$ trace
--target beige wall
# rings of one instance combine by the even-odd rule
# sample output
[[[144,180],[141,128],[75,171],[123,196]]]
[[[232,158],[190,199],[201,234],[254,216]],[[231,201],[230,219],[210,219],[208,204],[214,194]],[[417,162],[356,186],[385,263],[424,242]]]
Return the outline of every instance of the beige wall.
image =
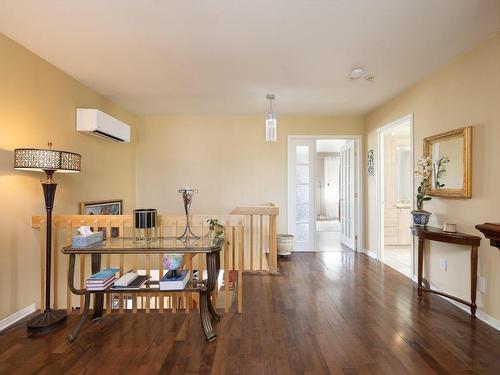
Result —
[[[139,128],[137,155],[137,206],[158,208],[160,212],[180,212],[182,208],[181,197],[177,191],[179,187],[187,185],[199,189],[199,194],[194,198],[192,208],[194,213],[227,213],[237,205],[251,205],[273,202],[280,206],[279,231],[286,231],[287,197],[287,135],[359,135],[363,133],[363,117],[293,117],[279,116],[278,121],[278,143],[265,143],[263,115],[253,117],[146,117]]]
[[[431,225],[440,226],[446,221],[458,223],[459,230],[473,234],[478,234],[473,225],[487,221],[499,222],[500,200],[498,192],[500,184],[500,176],[497,172],[500,159],[498,144],[500,137],[500,33],[495,37],[453,61],[396,98],[388,102],[366,116],[366,136],[365,151],[371,148],[377,150],[377,138],[376,129],[410,113],[414,113],[414,125],[415,159],[422,154],[422,141],[424,137],[467,125],[473,125],[473,198],[469,200],[435,198],[424,207],[432,212]],[[469,299],[469,254],[464,247],[432,244],[431,255],[425,265],[427,275],[431,283],[449,292],[454,293],[465,299]],[[479,309],[499,320],[500,318],[500,252],[483,239],[479,252],[480,256],[479,274],[487,278],[487,294],[479,294]],[[368,250],[375,251],[375,177],[369,177],[365,191],[366,207],[365,224],[368,230],[365,245]],[[448,271],[439,270],[439,258],[446,258],[448,262]]]
[[[80,106],[98,108],[130,124],[136,123],[136,117],[94,92],[48,63],[11,40],[0,34],[0,232],[0,319],[5,317],[35,302],[39,307],[40,275],[40,258],[38,240],[38,231],[31,228],[31,215],[44,212],[43,195],[39,181],[44,177],[38,173],[13,170],[13,149],[20,147],[45,147],[48,141],[52,141],[55,149],[64,149],[82,154],[82,170],[81,174],[55,175],[55,180],[59,183],[55,203],[55,213],[78,213],[78,205],[81,201],[123,198],[126,211],[135,206],[135,144],[116,144],[75,132],[75,108]],[[65,266],[64,258],[60,257],[61,267]]]
[[[365,134],[365,150],[377,147],[376,129],[409,113],[415,116],[415,156],[420,155],[423,137],[469,124],[474,125],[473,198],[469,200],[448,200],[436,198],[426,207],[433,212],[432,223],[439,226],[445,221],[457,222],[461,230],[476,234],[473,225],[487,221],[497,221],[500,204],[497,192],[500,180],[494,169],[500,157],[496,149],[500,133],[500,35],[447,65],[406,92],[364,117],[278,117],[278,143],[265,143],[263,116],[241,117],[146,117],[139,120],[133,115],[94,92],[17,44],[0,35],[0,210],[0,261],[2,265],[0,276],[0,319],[36,301],[39,307],[39,269],[38,232],[31,229],[30,218],[33,213],[44,213],[39,174],[12,170],[13,148],[34,145],[42,148],[50,139],[55,147],[82,153],[84,170],[79,175],[56,175],[59,186],[56,198],[56,213],[77,213],[79,201],[120,198],[125,200],[125,212],[137,207],[154,207],[163,212],[179,212],[183,209],[177,188],[188,184],[201,190],[194,200],[193,213],[226,213],[238,205],[257,204],[272,201],[282,207],[279,222],[280,231],[286,230],[287,158],[287,135],[352,135]],[[79,106],[99,108],[132,125],[139,124],[136,144],[115,144],[77,133],[74,128],[75,109]],[[465,249],[443,245],[433,248],[426,274],[434,285],[466,298],[468,294],[468,254]],[[479,297],[480,309],[500,320],[500,252],[484,241],[480,249],[480,274],[487,278],[487,293]],[[367,177],[365,193],[365,248],[375,251],[375,177]],[[448,272],[440,271],[438,265],[440,256],[448,258]]]

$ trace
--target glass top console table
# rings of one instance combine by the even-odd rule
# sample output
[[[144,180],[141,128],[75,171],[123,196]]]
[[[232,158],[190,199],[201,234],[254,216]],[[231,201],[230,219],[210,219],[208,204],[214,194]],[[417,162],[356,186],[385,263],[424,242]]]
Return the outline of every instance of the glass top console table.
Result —
[[[73,294],[84,296],[84,308],[80,319],[72,332],[67,339],[69,343],[73,342],[77,337],[88,316],[90,304],[90,296],[94,293],[94,307],[92,319],[102,318],[104,303],[104,294],[135,293],[160,293],[158,281],[148,281],[138,290],[120,290],[108,288],[98,291],[76,288],[74,283],[76,255],[91,254],[92,274],[101,271],[101,255],[120,254],[128,255],[145,254],[184,254],[193,256],[197,254],[205,254],[207,267],[207,279],[202,280],[202,274],[199,280],[190,280],[184,289],[169,292],[195,292],[200,294],[200,304],[199,308],[202,327],[207,341],[213,341],[216,337],[212,324],[212,319],[219,320],[220,316],[216,311],[212,303],[211,294],[215,287],[220,269],[220,252],[224,243],[224,239],[218,238],[214,239],[206,238],[190,238],[180,239],[168,237],[164,237],[151,242],[135,243],[132,238],[111,238],[90,246],[82,248],[76,248],[69,246],[63,248],[62,253],[69,255],[68,286]]]

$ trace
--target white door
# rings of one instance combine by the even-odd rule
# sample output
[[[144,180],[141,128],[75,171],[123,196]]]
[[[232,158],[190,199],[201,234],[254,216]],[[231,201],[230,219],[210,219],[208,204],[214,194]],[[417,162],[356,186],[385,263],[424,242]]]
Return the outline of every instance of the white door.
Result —
[[[354,141],[351,140],[346,142],[346,144],[341,151],[340,158],[340,178],[341,182],[340,187],[340,213],[341,235],[341,243],[356,251],[357,241],[355,221],[356,203],[355,168],[355,158],[356,154]]]
[[[331,157],[329,156],[324,158],[324,187],[323,191],[324,211],[326,215],[329,219],[333,218],[335,219],[339,219],[339,157]]]
[[[316,148],[314,139],[290,139],[288,151],[288,226],[289,233],[295,235],[295,250],[300,251],[315,251],[315,203],[314,196],[315,166]]]

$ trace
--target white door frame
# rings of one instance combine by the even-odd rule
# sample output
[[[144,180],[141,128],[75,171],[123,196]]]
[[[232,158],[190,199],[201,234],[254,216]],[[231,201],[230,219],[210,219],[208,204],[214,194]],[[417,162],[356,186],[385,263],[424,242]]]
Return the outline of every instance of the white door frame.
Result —
[[[383,199],[382,194],[382,189],[384,170],[384,164],[382,158],[383,141],[382,137],[382,133],[393,127],[409,122],[410,126],[410,157],[412,169],[414,165],[414,113],[409,114],[404,116],[377,129],[376,176],[376,216],[378,220],[376,220],[377,225],[376,230],[376,259],[382,261],[383,249],[383,239],[382,235],[384,226],[384,213],[382,209],[382,203]],[[410,244],[411,260],[411,275],[408,276],[412,278],[415,273],[415,248],[413,238]],[[410,193],[412,210],[414,208],[414,176],[412,172],[411,174]]]
[[[316,140],[325,139],[341,139],[354,140],[357,146],[355,159],[357,163],[356,167],[357,171],[355,177],[355,184],[358,192],[355,219],[355,233],[357,236],[356,246],[356,251],[362,252],[364,244],[364,209],[363,211],[364,203],[363,166],[362,162],[364,158],[360,157],[363,153],[363,135],[289,135],[287,142],[287,215],[289,211],[289,205],[291,190],[291,177],[289,171],[290,160],[288,158],[291,140],[298,139],[312,139]],[[289,218],[287,217],[287,221],[288,231],[290,231],[289,224]],[[317,207],[315,207],[315,213],[317,213]],[[316,206],[316,198],[314,201]],[[314,238],[314,243],[317,241]],[[311,250],[316,252],[316,249]]]

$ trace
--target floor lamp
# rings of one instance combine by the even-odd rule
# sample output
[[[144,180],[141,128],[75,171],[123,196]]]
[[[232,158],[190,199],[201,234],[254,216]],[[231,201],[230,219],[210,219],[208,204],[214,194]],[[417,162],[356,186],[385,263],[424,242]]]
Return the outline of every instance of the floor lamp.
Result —
[[[46,216],[46,240],[45,295],[45,309],[39,314],[30,319],[27,325],[27,332],[33,334],[40,334],[50,332],[66,321],[66,312],[63,310],[53,310],[51,307],[51,265],[52,231],[52,212],[57,184],[53,181],[52,177],[55,172],[79,172],[81,165],[81,156],[78,154],[64,151],[52,150],[52,144],[48,143],[48,149],[43,149],[23,148],[14,150],[14,168],[19,170],[42,171],[46,173],[47,179],[45,182],[41,182],[45,200]]]

